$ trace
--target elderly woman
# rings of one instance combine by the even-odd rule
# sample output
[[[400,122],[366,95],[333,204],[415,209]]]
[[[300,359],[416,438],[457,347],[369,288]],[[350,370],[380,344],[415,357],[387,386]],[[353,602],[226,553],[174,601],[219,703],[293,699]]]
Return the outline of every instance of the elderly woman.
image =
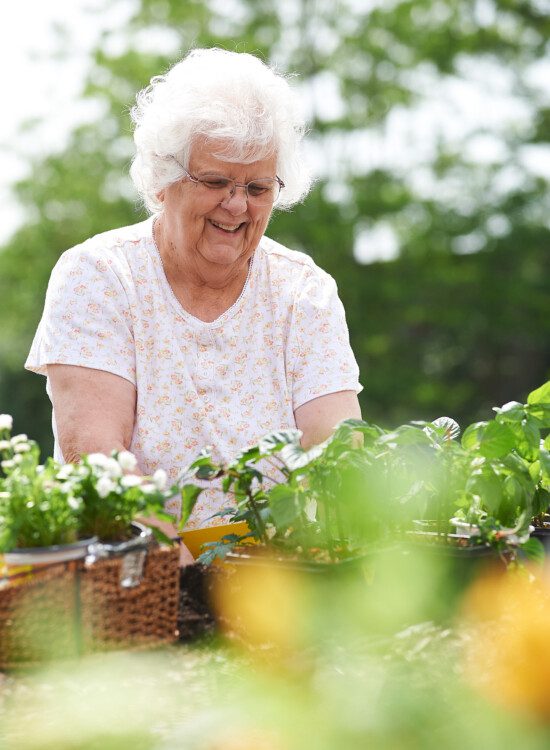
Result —
[[[263,236],[274,208],[287,208],[303,198],[311,184],[300,158],[300,143],[304,131],[293,94],[286,80],[250,54],[196,49],[138,95],[134,112],[136,153],[130,173],[151,217],[135,225],[102,233],[63,253],[52,273],[43,315],[25,367],[47,376],[47,391],[52,401],[56,459],[75,462],[84,453],[128,449],[137,456],[140,471],[149,475],[161,467],[173,481],[204,445],[213,446],[215,458],[226,460],[273,429],[298,427],[304,447],[324,440],[341,419],[360,416],[358,370],[350,345],[343,308],[333,279],[304,254],[288,249]],[[205,526],[224,500],[219,494],[205,492],[196,507],[189,527]]]

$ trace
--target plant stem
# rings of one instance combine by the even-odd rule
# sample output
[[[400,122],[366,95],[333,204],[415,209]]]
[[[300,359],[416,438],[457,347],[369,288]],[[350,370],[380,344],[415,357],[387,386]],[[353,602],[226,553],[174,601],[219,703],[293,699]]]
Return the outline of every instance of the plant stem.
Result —
[[[252,495],[248,495],[248,501],[253,513],[255,518],[262,542],[267,545],[269,541],[266,531],[265,526],[262,520],[256,503]]]

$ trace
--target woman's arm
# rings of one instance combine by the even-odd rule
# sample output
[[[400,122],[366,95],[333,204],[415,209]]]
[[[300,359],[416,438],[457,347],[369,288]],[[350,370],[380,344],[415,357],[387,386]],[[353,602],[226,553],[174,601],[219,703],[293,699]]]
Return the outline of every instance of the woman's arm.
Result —
[[[303,432],[301,441],[302,447],[306,449],[327,439],[332,433],[334,428],[340,421],[351,418],[361,419],[361,413],[356,391],[346,390],[325,395],[304,403],[295,410],[295,419],[297,428]]]
[[[136,403],[136,390],[133,384],[124,378],[106,371],[71,365],[54,364],[46,366],[51,387],[54,412],[61,451],[66,462],[77,462],[84,453],[100,452],[109,455],[112,450],[129,450],[133,431]]]
[[[66,462],[78,462],[82,454],[96,452],[109,454],[114,450],[129,450],[134,426],[136,402],[136,389],[131,382],[110,372],[77,366],[56,364],[46,366],[51,386],[53,405],[61,451]],[[139,519],[157,527],[171,538],[175,538],[178,534],[176,527],[170,523],[153,518]],[[180,550],[180,564],[185,565],[194,561],[186,547],[182,544]],[[136,472],[142,473],[141,467],[137,467]]]

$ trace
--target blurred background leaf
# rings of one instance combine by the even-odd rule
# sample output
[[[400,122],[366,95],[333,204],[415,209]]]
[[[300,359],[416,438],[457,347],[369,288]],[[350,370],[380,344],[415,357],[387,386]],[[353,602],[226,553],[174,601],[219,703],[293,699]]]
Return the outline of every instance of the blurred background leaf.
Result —
[[[463,424],[487,416],[490,406],[524,398],[550,374],[549,253],[550,96],[548,47],[550,8],[543,0],[425,0],[357,3],[350,0],[295,0],[276,4],[262,0],[138,0],[130,22],[103,35],[91,58],[82,96],[93,105],[89,119],[74,129],[65,148],[46,156],[31,156],[28,175],[13,187],[26,219],[0,250],[0,410],[14,414],[16,430],[27,432],[51,452],[50,406],[42,380],[22,369],[40,315],[49,274],[60,253],[93,234],[144,219],[127,173],[133,150],[128,112],[136,92],[193,46],[217,46],[256,53],[285,72],[293,74],[311,124],[306,150],[318,179],[305,204],[274,216],[268,234],[289,247],[305,250],[337,279],[365,389],[361,397],[364,418],[388,426],[416,418],[431,419],[446,413]],[[59,45],[70,42],[58,27]]]

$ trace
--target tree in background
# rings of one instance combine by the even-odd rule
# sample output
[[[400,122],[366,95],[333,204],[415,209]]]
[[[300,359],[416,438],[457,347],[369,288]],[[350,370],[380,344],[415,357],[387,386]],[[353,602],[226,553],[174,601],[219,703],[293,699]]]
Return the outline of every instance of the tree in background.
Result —
[[[548,90],[550,10],[542,0],[391,0],[358,3],[351,0],[234,1],[140,0],[128,26],[103,37],[93,56],[83,96],[100,103],[101,116],[75,129],[65,149],[34,161],[29,176],[14,187],[28,218],[0,252],[0,329],[0,410],[15,413],[17,427],[50,446],[50,409],[42,380],[21,370],[41,311],[49,273],[61,252],[92,234],[143,219],[126,173],[133,150],[128,112],[137,91],[191,46],[217,46],[255,53],[293,74],[312,124],[307,146],[319,180],[304,205],[274,216],[268,234],[289,247],[305,250],[337,279],[366,390],[361,396],[364,417],[386,424],[447,414],[465,423],[485,414],[491,405],[520,398],[550,375],[550,320],[547,291],[550,200],[544,170],[549,171],[550,94]]]

